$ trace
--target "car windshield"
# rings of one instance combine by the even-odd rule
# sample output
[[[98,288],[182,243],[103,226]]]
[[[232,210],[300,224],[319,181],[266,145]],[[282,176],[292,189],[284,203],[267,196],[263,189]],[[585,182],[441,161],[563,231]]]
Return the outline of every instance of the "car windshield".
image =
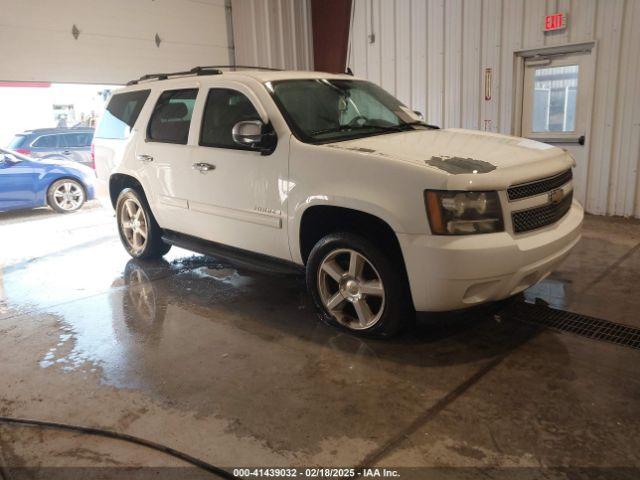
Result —
[[[310,143],[325,143],[418,128],[432,128],[420,120],[419,116],[386,91],[371,82],[357,80],[331,79],[302,79],[269,82],[265,83],[294,134],[301,140]]]

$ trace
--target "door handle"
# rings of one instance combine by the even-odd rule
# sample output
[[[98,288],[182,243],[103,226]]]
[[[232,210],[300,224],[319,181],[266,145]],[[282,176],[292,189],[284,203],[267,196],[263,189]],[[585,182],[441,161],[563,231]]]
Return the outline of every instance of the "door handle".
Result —
[[[583,145],[585,144],[585,139],[586,141],[585,135],[583,135],[578,138],[578,144]]]
[[[214,165],[207,163],[193,163],[192,168],[201,172],[201,173],[205,173],[208,171],[216,169],[215,165]]]
[[[153,156],[144,154],[140,154],[136,156],[138,160],[145,163],[149,163],[153,161],[154,160]]]

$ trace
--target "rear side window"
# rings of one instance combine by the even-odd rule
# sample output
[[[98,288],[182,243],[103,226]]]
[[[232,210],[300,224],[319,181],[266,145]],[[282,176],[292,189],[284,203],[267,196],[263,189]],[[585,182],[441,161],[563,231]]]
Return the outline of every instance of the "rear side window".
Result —
[[[56,148],[58,145],[58,135],[46,135],[38,138],[32,145],[32,147],[37,148]]]
[[[95,134],[95,138],[114,139],[127,139],[150,93],[150,90],[137,91],[122,93],[113,95],[100,122],[98,129]]]
[[[162,93],[155,107],[149,122],[147,134],[147,138],[153,141],[166,143],[185,144],[187,143],[192,114],[198,89],[185,89],[183,90],[170,90]]]
[[[71,134],[66,134],[62,136],[63,146],[70,147],[89,147],[91,143],[92,139],[92,135],[87,133],[75,133]]]
[[[7,149],[14,150],[25,146],[27,136],[23,135],[16,135],[12,140]]]
[[[211,89],[208,95],[203,117],[200,141],[200,145],[206,146],[237,149],[245,149],[233,141],[232,134],[233,126],[240,121],[261,120],[251,101],[243,94],[237,91],[229,89]]]

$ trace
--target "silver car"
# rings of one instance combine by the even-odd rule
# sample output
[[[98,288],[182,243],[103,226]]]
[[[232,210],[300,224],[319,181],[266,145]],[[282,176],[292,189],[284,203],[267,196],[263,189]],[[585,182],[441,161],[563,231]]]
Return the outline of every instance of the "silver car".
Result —
[[[92,128],[51,128],[30,130],[16,135],[7,148],[34,158],[70,160],[94,168],[91,149],[94,131]]]

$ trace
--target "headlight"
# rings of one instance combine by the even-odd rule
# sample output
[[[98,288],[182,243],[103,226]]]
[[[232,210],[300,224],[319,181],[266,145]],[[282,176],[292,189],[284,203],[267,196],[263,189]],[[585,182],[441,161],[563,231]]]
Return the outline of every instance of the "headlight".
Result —
[[[425,193],[425,202],[432,233],[440,235],[457,235],[498,232],[504,230],[503,220],[498,195],[496,191],[480,192],[454,191],[427,191]]]

